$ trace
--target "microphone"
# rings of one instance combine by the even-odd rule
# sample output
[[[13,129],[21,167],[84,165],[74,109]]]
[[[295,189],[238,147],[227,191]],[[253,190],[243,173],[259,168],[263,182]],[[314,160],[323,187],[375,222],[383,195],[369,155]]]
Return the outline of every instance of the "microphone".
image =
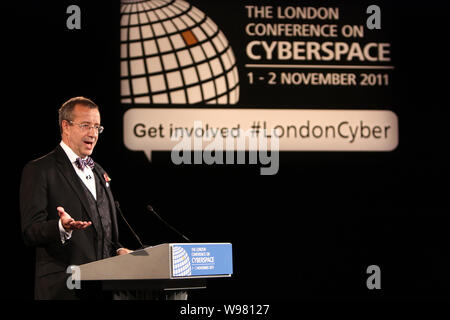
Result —
[[[173,231],[183,238],[184,239],[189,242],[193,242],[192,241],[180,232],[167,222],[161,217],[158,215],[151,205],[147,205],[147,210],[152,213],[162,222]]]
[[[134,236],[141,246],[141,248],[144,248],[144,246],[140,239],[128,222],[125,217],[123,213],[120,208],[120,205],[118,201],[115,201],[115,205],[123,220],[124,220],[128,227],[131,231]]]

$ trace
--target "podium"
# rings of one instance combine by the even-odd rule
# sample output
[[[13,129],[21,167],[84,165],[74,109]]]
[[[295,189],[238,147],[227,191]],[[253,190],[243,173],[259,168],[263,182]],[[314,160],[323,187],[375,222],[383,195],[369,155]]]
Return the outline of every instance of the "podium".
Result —
[[[81,287],[95,285],[106,291],[131,290],[163,291],[174,290],[186,290],[206,288],[206,280],[210,278],[231,277],[233,272],[232,243],[166,243],[135,251],[129,254],[112,257],[78,266],[77,272],[73,272],[72,280],[81,281]]]

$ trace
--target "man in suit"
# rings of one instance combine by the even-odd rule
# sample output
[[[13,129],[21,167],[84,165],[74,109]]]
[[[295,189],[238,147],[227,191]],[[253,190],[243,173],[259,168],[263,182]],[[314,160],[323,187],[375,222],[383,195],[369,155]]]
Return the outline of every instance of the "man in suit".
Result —
[[[82,97],[75,97],[64,103],[59,111],[59,122],[62,140],[55,150],[45,156],[28,163],[23,170],[20,191],[20,206],[22,230],[25,244],[36,247],[35,299],[75,299],[80,297],[75,291],[67,288],[66,281],[70,275],[66,272],[69,265],[78,265],[110,257],[116,254],[126,254],[132,251],[122,248],[118,240],[118,227],[114,199],[110,189],[110,179],[108,175],[98,163],[94,163],[90,157],[98,140],[99,134],[104,130],[100,123],[100,113],[97,105],[89,99]]]

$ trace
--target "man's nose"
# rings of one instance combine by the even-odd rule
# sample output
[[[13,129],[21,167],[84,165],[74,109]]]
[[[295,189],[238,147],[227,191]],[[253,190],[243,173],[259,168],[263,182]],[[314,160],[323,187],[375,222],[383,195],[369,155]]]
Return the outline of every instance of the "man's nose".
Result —
[[[96,128],[92,126],[93,127],[89,127],[88,134],[91,137],[97,137],[99,135],[98,130],[97,128],[96,130]]]

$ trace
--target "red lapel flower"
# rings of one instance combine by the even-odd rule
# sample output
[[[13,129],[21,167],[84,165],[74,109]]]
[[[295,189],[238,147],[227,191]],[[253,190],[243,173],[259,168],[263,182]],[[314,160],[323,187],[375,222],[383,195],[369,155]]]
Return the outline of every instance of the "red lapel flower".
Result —
[[[103,176],[107,184],[108,183],[112,180],[111,179],[106,172],[105,172]]]

